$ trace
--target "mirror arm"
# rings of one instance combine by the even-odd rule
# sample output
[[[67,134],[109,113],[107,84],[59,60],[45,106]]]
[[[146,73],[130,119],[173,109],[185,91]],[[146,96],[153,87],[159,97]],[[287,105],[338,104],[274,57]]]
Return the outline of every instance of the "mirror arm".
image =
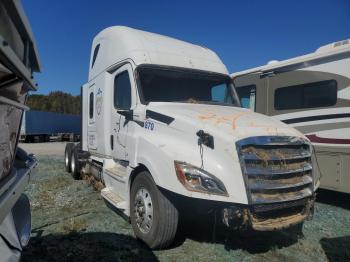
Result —
[[[133,110],[129,109],[127,110],[117,110],[117,114],[118,112],[119,114],[124,116],[125,118],[125,119],[129,120],[133,120]]]

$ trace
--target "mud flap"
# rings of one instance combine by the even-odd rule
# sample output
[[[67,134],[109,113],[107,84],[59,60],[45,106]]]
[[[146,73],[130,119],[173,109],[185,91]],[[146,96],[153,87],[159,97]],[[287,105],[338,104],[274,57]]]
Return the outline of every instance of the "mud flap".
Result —
[[[31,230],[31,220],[30,205],[28,197],[24,193],[19,198],[14,206],[11,211],[7,215],[0,225],[0,262],[7,261],[5,262],[19,261],[20,259],[22,248],[28,244],[30,236]]]
[[[17,233],[15,226],[14,220],[13,219],[12,212],[10,212],[3,221],[0,225],[0,247],[1,261],[12,262],[19,261],[20,259],[22,248]]]

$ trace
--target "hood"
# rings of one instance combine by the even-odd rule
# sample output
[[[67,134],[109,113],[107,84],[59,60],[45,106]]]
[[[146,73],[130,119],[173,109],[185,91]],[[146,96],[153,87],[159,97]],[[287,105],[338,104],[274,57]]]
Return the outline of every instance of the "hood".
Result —
[[[147,109],[169,116],[175,119],[175,120],[170,126],[183,131],[187,131],[191,127],[199,130],[202,129],[207,132],[224,137],[229,136],[232,140],[232,135],[237,140],[252,136],[295,136],[305,138],[303,134],[274,118],[253,112],[247,109],[238,107],[207,104],[153,102],[148,105]]]

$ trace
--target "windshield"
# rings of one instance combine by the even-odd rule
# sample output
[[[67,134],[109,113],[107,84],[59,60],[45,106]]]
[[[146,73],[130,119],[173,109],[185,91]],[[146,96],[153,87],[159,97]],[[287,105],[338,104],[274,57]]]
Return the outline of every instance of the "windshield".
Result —
[[[236,97],[229,77],[224,75],[218,74],[194,71],[194,70],[178,68],[160,68],[140,67],[138,71],[144,103],[155,102],[173,102],[196,103],[220,104],[237,106]]]

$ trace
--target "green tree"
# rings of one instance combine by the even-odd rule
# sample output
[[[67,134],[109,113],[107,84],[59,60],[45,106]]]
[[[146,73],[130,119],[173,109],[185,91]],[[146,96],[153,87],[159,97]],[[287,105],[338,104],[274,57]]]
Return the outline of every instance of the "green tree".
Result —
[[[27,104],[31,109],[41,111],[55,112],[59,113],[79,115],[81,112],[80,95],[76,96],[71,95],[71,94],[60,91],[54,91],[49,93],[49,95],[33,94],[29,95],[27,100]]]

